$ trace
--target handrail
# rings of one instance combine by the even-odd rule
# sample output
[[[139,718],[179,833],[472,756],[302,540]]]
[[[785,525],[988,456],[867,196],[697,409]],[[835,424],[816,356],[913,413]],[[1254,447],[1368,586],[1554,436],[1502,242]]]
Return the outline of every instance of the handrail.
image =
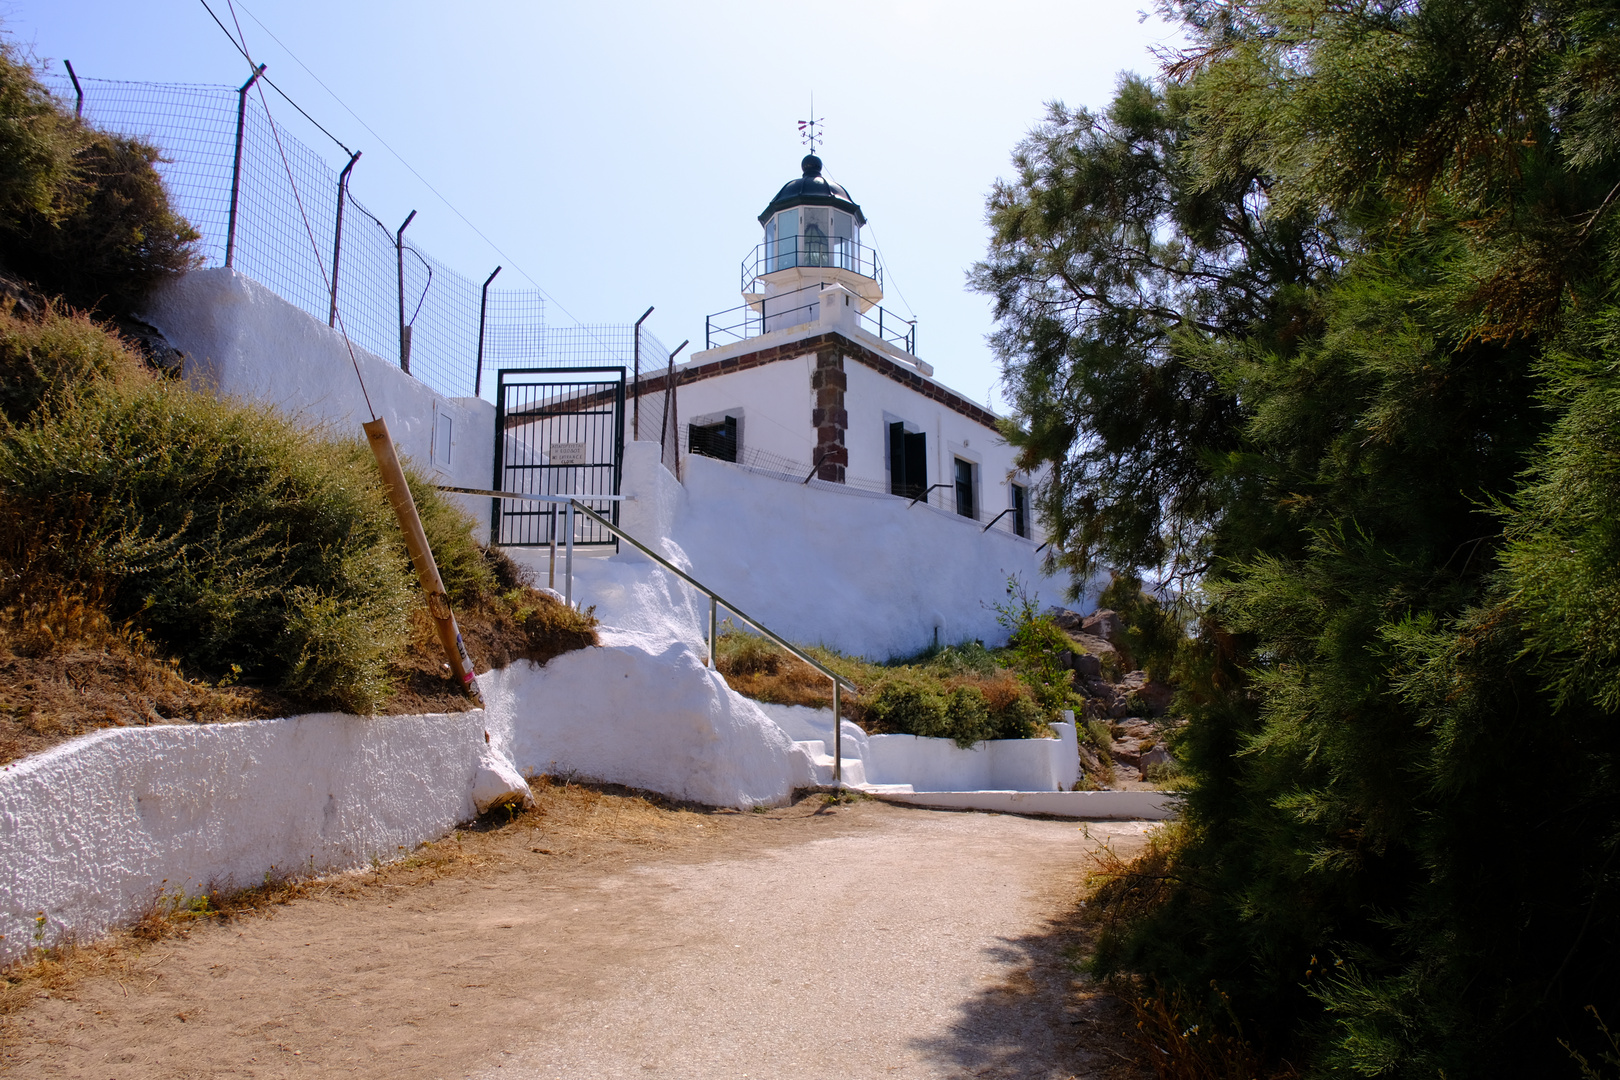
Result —
[[[723,606],[732,614],[790,653],[819,671],[833,681],[834,785],[841,785],[842,737],[841,690],[846,687],[852,693],[860,692],[857,687],[723,598],[717,593],[587,506],[571,495],[540,495],[436,485],[439,490],[505,499],[551,502],[567,502],[570,518],[576,510],[583,513],[615,535],[632,545],[656,563],[708,597],[710,602],[707,665],[715,671],[715,651],[718,632],[718,607]],[[570,523],[568,530],[570,554],[568,569],[568,598],[571,603],[571,564],[572,528]],[[596,501],[622,501],[625,496],[585,496]]]

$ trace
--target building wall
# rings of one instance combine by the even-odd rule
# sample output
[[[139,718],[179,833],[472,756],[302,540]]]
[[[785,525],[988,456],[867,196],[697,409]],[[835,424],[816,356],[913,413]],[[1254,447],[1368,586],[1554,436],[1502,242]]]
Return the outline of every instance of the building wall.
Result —
[[[786,638],[881,660],[917,652],[932,645],[977,639],[996,646],[1007,637],[991,605],[1005,601],[1007,579],[1015,574],[1046,603],[1059,602],[1062,585],[1043,576],[1038,544],[931,507],[887,495],[777,479],[709,458],[693,456],[683,462],[684,479],[663,529],[689,561],[693,576]],[[656,444],[636,443],[626,467],[626,492],[639,501],[648,487],[639,475],[656,466]],[[584,603],[597,602],[587,590],[580,591]]]
[[[811,374],[815,360],[812,353],[753,368],[679,385],[676,397],[681,430],[702,417],[729,413],[742,417],[741,447],[763,451],[793,461],[812,462],[816,435],[810,424],[812,407]]]
[[[355,346],[353,360],[342,336],[262,285],[230,269],[214,268],[191,272],[164,285],[151,300],[143,316],[186,356],[183,372],[188,384],[226,396],[266,403],[337,437],[363,439],[360,425],[374,413],[385,418],[399,455],[444,484],[482,488],[489,486],[493,461],[494,406],[477,398],[448,398],[399,369],[398,365]],[[464,504],[487,533],[488,508],[478,500],[468,499]],[[364,376],[364,394],[355,368]]]
[[[929,484],[954,482],[954,460],[959,457],[976,465],[978,516],[984,522],[1011,505],[1009,475],[1027,485],[1030,478],[1014,470],[1014,451],[1001,436],[973,420],[920,395],[859,362],[845,360],[845,371],[848,382],[845,405],[850,420],[845,442],[849,450],[851,476],[885,480],[889,474],[889,424],[897,420],[907,423],[907,430],[927,433]],[[936,504],[949,504],[949,490],[932,496]],[[1031,521],[1031,535],[1039,535],[1038,523]]]

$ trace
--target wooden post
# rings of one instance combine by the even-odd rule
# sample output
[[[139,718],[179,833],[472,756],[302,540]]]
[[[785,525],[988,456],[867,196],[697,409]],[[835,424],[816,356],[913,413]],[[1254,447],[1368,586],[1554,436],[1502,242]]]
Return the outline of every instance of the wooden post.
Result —
[[[482,700],[474,676],[474,667],[461,636],[416,508],[394,448],[385,420],[380,417],[362,425],[382,476],[389,500],[399,521],[409,553],[428,601],[428,609],[453,675],[465,691],[475,699]]]

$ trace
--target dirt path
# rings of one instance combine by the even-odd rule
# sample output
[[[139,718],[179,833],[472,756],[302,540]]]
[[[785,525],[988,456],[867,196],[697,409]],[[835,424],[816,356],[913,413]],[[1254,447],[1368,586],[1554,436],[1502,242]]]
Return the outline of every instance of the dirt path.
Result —
[[[1084,1000],[1065,954],[1078,940],[1058,916],[1071,910],[1098,842],[1125,854],[1140,843],[1146,825],[1076,823],[908,809],[870,802],[825,807],[818,798],[766,814],[675,812],[598,796],[589,811],[558,797],[500,830],[437,846],[412,865],[344,879],[272,911],[171,939],[32,1003],[9,1019],[5,1061],[17,1075],[116,1078],[338,1076],[391,1077],[1006,1077],[1135,1076],[1120,1062],[1122,1016],[1106,999]]]

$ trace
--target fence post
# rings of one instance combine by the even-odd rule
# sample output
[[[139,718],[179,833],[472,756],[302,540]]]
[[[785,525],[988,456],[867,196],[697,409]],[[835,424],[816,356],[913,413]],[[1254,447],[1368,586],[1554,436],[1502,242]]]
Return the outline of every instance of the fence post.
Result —
[[[665,386],[665,399],[660,431],[661,453],[661,463],[665,460],[664,456],[668,446],[673,404],[675,400],[675,357],[690,341],[684,341],[669,354]],[[677,435],[677,443],[675,467],[671,470],[679,482],[679,456]],[[678,416],[675,420],[678,428]]]
[[[708,635],[708,667],[712,670],[716,670],[717,621],[717,600],[711,595],[709,604]]]
[[[335,326],[337,310],[338,280],[343,219],[347,185],[351,172],[361,155],[360,151],[354,151],[339,177],[337,206],[334,235],[334,244],[331,268],[329,327]]]
[[[499,264],[483,284],[481,296],[479,329],[477,349],[477,363],[475,375],[475,397],[481,396],[481,385],[482,363],[485,335],[485,325],[487,310],[487,296],[490,284],[502,269]]]
[[[841,707],[841,685],[836,676],[833,681],[834,766],[833,771],[834,787],[842,787],[842,730]]]
[[[574,501],[570,496],[567,506],[565,527],[566,531],[565,544],[565,602],[572,608],[572,587],[573,577],[572,573],[575,523],[575,506]]]
[[[654,306],[650,306],[634,324],[633,360],[634,368],[633,399],[633,440],[640,440],[639,413],[640,381],[640,349],[639,334],[642,323],[654,312]]]
[[[225,262],[226,269],[233,267],[235,233],[238,213],[240,180],[245,120],[245,106],[248,92],[266,70],[267,64],[260,64],[253,74],[238,90],[239,97],[233,168],[231,184]]]
[[[84,97],[83,91],[72,65],[70,61],[64,59],[64,64],[76,93],[76,119],[82,120],[82,116]]]
[[[409,374],[410,348],[410,327],[406,324],[404,312],[403,249],[403,234],[418,212],[413,209],[396,233],[396,248],[398,275],[398,302],[400,367],[405,373]]]

